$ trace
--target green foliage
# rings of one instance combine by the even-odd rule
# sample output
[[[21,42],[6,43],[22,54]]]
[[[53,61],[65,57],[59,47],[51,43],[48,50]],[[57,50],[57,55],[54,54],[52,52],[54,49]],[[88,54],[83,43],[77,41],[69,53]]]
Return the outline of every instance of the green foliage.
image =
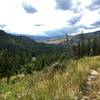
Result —
[[[11,75],[16,74],[17,74],[19,70],[20,70],[22,65],[24,65],[30,61],[30,57],[26,56],[28,57],[26,57],[24,52],[22,55],[17,55],[7,50],[2,50],[4,51],[0,52],[0,78],[5,77],[7,77],[7,82],[9,85],[9,82]]]
[[[72,43],[73,44],[68,44],[71,45],[68,47],[71,47],[70,50],[65,51],[68,53],[66,54],[70,53],[69,54],[71,53],[73,55],[69,57],[72,58],[76,58],[74,59],[79,58],[86,56],[93,56],[100,55],[100,38],[98,37],[94,34],[94,37],[90,38],[85,37],[86,35],[82,33],[81,35],[80,33],[80,38],[78,39],[81,39],[77,41],[78,42],[72,41]],[[69,42],[70,43],[71,39]],[[75,43],[74,44],[73,42],[74,42],[75,42]]]
[[[45,54],[51,54],[57,52],[59,53],[64,52],[65,48],[64,50],[65,47],[61,45],[51,45],[53,44],[49,45],[44,43],[38,42],[36,42],[33,40],[24,36],[17,36],[8,34],[5,32],[1,30],[0,31],[0,51],[4,50],[6,48],[7,50],[12,52],[16,54],[21,54],[19,53],[24,51],[27,55],[28,54],[30,53],[32,57]]]
[[[58,61],[61,62],[64,60],[66,55],[65,54],[65,53],[60,54],[62,53],[54,53],[56,54],[51,54],[45,55],[47,54],[40,56],[38,56],[34,62],[33,62],[35,66],[35,69],[33,70],[42,70],[46,67],[49,66],[54,63]]]
[[[22,68],[22,72],[24,72],[24,74],[32,74],[35,69],[36,71],[36,65],[35,67],[34,63],[27,63],[29,64],[25,64]]]

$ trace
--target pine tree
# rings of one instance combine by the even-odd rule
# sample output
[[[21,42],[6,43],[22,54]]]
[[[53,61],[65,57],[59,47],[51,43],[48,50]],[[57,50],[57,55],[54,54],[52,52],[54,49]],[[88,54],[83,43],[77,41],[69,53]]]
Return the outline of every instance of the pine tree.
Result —
[[[97,38],[95,33],[94,36],[94,37],[92,45],[93,56],[95,56],[97,53]]]
[[[78,56],[79,59],[81,56],[81,54],[80,49],[81,51],[80,46],[80,42],[78,42],[78,48],[77,46],[78,50],[78,54],[77,52]]]
[[[84,35],[82,30],[82,33],[80,35],[80,55],[81,57],[85,56],[85,40]]]
[[[0,73],[1,77],[5,77],[3,76],[7,77],[7,84],[9,84],[9,82],[10,78],[13,73],[13,71],[14,71],[16,67],[15,66],[17,65],[17,61],[15,57],[13,57],[15,56],[11,54],[13,53],[8,52],[10,51],[4,50],[0,53]]]
[[[86,46],[86,52],[87,56],[91,56],[92,53],[91,48],[91,39],[88,38]]]
[[[66,54],[67,58],[71,58],[72,56],[72,55],[71,51],[72,53],[71,48],[69,37],[67,33],[66,34],[66,46],[67,52],[66,50],[67,54],[67,56]]]

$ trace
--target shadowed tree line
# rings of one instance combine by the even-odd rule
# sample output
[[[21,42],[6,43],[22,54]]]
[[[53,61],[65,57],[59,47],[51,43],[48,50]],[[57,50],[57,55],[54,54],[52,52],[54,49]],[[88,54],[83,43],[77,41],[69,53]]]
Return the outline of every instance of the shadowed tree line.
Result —
[[[68,35],[67,33],[66,36],[66,42],[67,40],[66,45],[67,49],[66,47],[67,56],[66,54],[67,58],[70,58],[68,59],[73,58],[77,58],[78,59],[85,56],[93,56],[100,55],[100,38],[97,37],[95,33],[94,36],[95,37],[90,38],[92,37],[86,38],[84,33],[81,33],[80,35],[80,39],[77,41],[76,42],[74,41],[76,43],[71,42],[71,40],[69,36]]]

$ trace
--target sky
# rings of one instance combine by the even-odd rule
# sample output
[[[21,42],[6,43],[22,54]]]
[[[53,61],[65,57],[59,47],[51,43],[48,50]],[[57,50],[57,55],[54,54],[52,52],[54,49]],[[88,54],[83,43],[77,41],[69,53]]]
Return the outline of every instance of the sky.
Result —
[[[4,30],[9,33],[18,34],[37,35],[37,36],[41,35],[45,36],[52,35],[59,35],[67,33],[70,34],[76,34],[82,32],[80,31],[89,32],[100,30],[100,0],[0,0],[0,29]]]

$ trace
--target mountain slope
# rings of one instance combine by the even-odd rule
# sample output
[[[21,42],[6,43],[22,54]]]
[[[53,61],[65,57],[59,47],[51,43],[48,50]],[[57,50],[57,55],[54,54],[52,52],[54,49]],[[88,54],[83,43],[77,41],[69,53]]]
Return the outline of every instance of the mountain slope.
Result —
[[[9,34],[1,30],[0,33],[0,50],[5,49],[5,48],[10,50],[11,51],[16,51],[16,52],[20,51],[24,52],[22,51],[30,52],[33,56],[36,55],[40,55],[45,53],[49,54],[48,53],[54,52],[58,50],[58,52],[60,52],[64,50],[64,47],[61,45],[48,45],[44,43],[39,42],[39,43],[34,41],[34,40],[29,38],[25,36],[17,36]]]
[[[0,95],[1,99],[14,100],[18,99],[25,100],[31,100],[29,99],[36,100],[99,100],[100,98],[100,60],[100,56],[95,56],[97,57],[85,57],[78,60],[71,60],[68,62],[66,61],[61,64],[60,63],[51,65],[51,67],[47,68],[42,71],[38,72],[33,72],[33,74],[28,76],[19,75],[19,77],[13,76],[12,78],[12,82],[13,80],[17,81],[13,84],[7,85],[3,83],[5,80],[5,79],[1,81],[0,88]],[[89,86],[86,85],[88,77],[89,78],[94,78],[88,84]],[[88,91],[87,89],[88,87]],[[58,66],[60,67],[57,67]],[[92,82],[94,83],[91,83]]]
[[[58,38],[59,39],[64,38],[64,35],[61,35],[57,34],[59,35],[54,35],[42,36],[38,36],[26,35],[22,35],[28,37],[38,42],[46,41],[52,39]]]
[[[65,37],[64,38],[60,38],[50,39],[42,42],[49,44],[65,44],[66,42],[66,38]],[[100,31],[96,31],[94,32],[88,33],[84,33],[84,38],[85,40],[90,39],[92,39],[96,36],[99,40],[100,36]],[[78,35],[70,35],[69,37],[71,41],[72,44],[74,44],[81,40],[81,34],[76,34]]]

